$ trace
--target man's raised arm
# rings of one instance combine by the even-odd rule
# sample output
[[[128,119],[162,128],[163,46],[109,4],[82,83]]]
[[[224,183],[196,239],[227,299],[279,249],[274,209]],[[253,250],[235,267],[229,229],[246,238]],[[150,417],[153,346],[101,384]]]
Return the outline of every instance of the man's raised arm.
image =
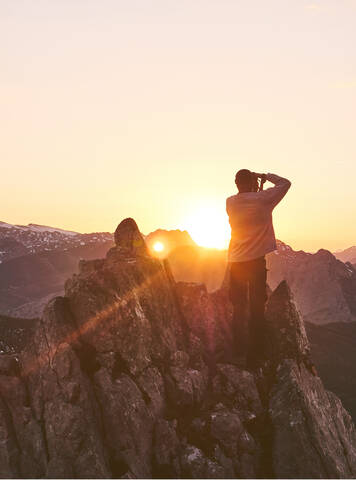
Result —
[[[270,204],[272,207],[276,206],[285,195],[291,186],[291,182],[287,179],[271,173],[267,173],[265,177],[267,180],[274,184],[274,187],[272,187],[260,192],[263,196],[265,202]]]

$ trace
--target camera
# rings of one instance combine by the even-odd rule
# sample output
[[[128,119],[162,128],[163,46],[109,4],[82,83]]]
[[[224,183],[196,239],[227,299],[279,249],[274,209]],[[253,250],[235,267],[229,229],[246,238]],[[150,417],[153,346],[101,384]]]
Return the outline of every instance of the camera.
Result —
[[[251,176],[252,178],[251,183],[251,187],[253,192],[258,192],[262,190],[263,190],[263,186],[266,180],[265,175],[259,178],[258,174],[254,172],[251,172]],[[260,179],[260,183],[259,181]]]

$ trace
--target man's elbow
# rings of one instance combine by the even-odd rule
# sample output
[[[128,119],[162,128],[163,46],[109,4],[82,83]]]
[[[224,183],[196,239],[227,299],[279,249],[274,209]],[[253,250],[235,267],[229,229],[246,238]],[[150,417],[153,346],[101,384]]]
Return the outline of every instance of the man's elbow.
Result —
[[[285,183],[288,190],[290,188],[292,184],[290,180],[286,179],[285,178]]]

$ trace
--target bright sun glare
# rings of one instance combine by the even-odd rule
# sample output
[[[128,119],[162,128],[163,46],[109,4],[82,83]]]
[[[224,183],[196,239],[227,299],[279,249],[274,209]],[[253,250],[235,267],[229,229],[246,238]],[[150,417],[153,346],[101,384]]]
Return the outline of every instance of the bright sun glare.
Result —
[[[198,245],[211,248],[226,249],[228,246],[231,232],[226,213],[224,209],[220,210],[214,206],[202,206],[189,215],[184,223],[184,227],[189,233],[193,239]]]
[[[162,242],[155,242],[153,246],[154,251],[158,252],[162,252],[164,250],[164,246]]]

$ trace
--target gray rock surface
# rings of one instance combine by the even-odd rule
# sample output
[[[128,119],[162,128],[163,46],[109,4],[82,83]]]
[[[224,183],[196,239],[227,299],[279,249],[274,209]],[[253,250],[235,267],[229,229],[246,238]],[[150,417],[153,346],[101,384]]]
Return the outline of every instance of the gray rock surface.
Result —
[[[81,262],[79,272],[66,282],[65,295],[49,302],[31,340],[19,354],[0,356],[0,477],[6,478],[352,478],[356,475],[355,430],[350,418],[337,398],[325,390],[319,378],[313,376],[309,368],[309,348],[302,322],[293,302],[288,286],[282,283],[270,296],[267,312],[272,352],[263,372],[248,372],[231,363],[233,352],[229,343],[231,328],[231,308],[224,290],[211,294],[196,284],[175,284],[168,263],[150,257],[134,220],[126,219],[119,225],[115,235],[116,247],[110,250],[105,259]]]
[[[309,345],[306,335],[304,325],[291,299],[289,286],[283,281],[272,294],[266,313],[272,335],[275,363],[274,379],[269,395],[269,412],[273,427],[273,443],[272,448],[273,470],[278,478],[351,478],[355,475],[356,463],[356,432],[350,416],[344,409],[339,399],[332,393],[325,389],[320,378],[311,374],[309,360]]]

